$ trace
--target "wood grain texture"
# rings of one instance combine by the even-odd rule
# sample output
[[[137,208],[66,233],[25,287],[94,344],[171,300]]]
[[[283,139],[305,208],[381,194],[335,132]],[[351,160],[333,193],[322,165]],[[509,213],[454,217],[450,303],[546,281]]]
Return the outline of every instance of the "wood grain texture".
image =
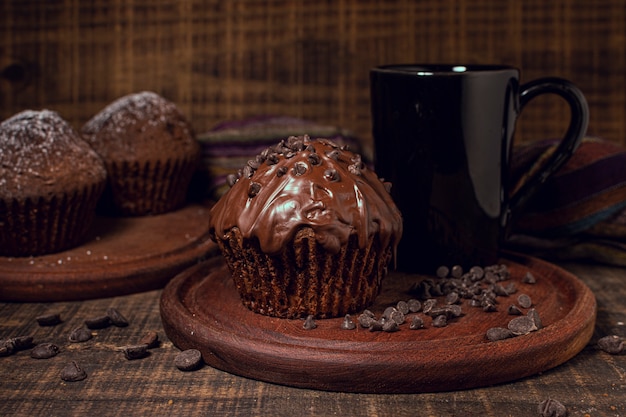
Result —
[[[57,342],[63,351],[51,360],[33,360],[26,351],[8,357],[0,357],[0,415],[18,416],[30,415],[62,416],[91,414],[104,416],[151,415],[222,416],[322,416],[345,415],[358,417],[437,416],[502,416],[525,417],[536,415],[537,405],[547,398],[557,399],[566,405],[571,416],[591,416],[622,415],[626,413],[626,355],[613,356],[597,350],[595,344],[599,337],[614,333],[626,337],[625,273],[623,269],[569,263],[565,268],[581,278],[594,292],[598,305],[597,326],[592,340],[576,357],[552,370],[511,383],[499,384],[491,387],[432,394],[347,394],[286,387],[235,376],[206,366],[196,372],[182,373],[172,364],[178,351],[164,334],[159,315],[160,291],[78,302],[36,303],[0,303],[0,339],[29,333],[38,341]],[[69,332],[85,319],[104,313],[108,307],[115,307],[130,320],[130,327],[98,330],[90,342],[72,345],[66,342]],[[162,342],[146,359],[128,362],[116,348],[137,341],[148,330],[158,330]],[[77,360],[87,371],[88,379],[77,383],[64,383],[60,378],[60,369],[71,360]],[[47,312],[59,312],[65,322],[55,327],[39,327],[33,318]]]
[[[47,107],[58,111],[77,127],[118,96],[146,89],[155,91],[178,103],[200,133],[223,121],[261,114],[284,114],[342,126],[371,142],[368,73],[372,66],[402,62],[439,63],[493,63],[514,65],[522,69],[522,82],[545,76],[558,76],[570,79],[586,93],[591,109],[589,133],[626,144],[626,3],[620,0],[495,1],[487,0],[391,0],[350,0],[303,2],[295,0],[178,1],[172,0],[21,1],[11,0],[0,3],[0,120],[24,109]],[[519,141],[562,135],[569,116],[565,104],[555,97],[542,97],[526,109],[518,125]]]

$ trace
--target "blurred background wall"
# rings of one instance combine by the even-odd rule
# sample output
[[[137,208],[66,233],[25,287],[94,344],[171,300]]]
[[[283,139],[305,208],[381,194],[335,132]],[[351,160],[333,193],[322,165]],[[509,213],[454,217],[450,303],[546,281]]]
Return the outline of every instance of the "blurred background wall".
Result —
[[[370,142],[369,68],[377,65],[402,62],[437,63],[493,63],[514,65],[522,69],[522,82],[549,75],[570,79],[586,93],[592,113],[588,133],[626,144],[626,2],[622,0],[320,0],[312,1],[290,0],[178,0],[4,0],[0,2],[0,120],[26,108],[51,108],[78,127],[113,99],[139,90],[152,90],[179,104],[200,133],[223,121],[264,114],[295,116],[344,127]],[[569,113],[559,98],[543,96],[526,109],[518,125],[519,142],[562,135]]]

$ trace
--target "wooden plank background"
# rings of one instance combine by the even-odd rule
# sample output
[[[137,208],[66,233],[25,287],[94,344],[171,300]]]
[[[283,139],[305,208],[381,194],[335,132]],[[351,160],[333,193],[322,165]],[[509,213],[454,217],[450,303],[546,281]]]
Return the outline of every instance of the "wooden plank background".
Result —
[[[7,0],[0,2],[0,120],[26,108],[53,108],[77,127],[112,100],[125,94],[146,89],[155,91],[176,102],[184,110],[200,133],[223,121],[261,114],[292,115],[348,128],[366,140],[371,140],[368,69],[376,65],[401,62],[442,63],[497,63],[514,65],[522,69],[522,82],[550,74],[570,79],[586,93],[591,109],[589,133],[626,144],[626,3],[622,0],[538,0],[516,1],[482,0],[228,0],[93,0]],[[562,135],[569,113],[559,98],[547,97],[538,99],[524,113],[518,127],[518,141]]]

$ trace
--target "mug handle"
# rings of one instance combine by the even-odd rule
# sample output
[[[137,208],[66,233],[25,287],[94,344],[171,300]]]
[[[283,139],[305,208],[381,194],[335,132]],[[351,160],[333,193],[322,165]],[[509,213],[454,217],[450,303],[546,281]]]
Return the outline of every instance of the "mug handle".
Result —
[[[571,157],[580,144],[587,130],[589,115],[588,104],[581,90],[570,82],[564,79],[552,77],[545,77],[521,85],[519,98],[520,102],[519,113],[534,98],[539,95],[549,93],[556,94],[564,98],[569,105],[571,112],[570,123],[564,137],[540,170],[533,175],[518,189],[514,192],[509,201],[506,223],[510,220],[511,214],[515,215],[520,209],[551,175],[564,165]]]

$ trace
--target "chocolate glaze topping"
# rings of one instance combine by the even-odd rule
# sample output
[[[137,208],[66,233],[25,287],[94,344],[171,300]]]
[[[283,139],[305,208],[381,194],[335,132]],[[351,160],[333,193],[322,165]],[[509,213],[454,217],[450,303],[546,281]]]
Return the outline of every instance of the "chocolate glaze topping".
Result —
[[[257,238],[263,251],[270,254],[278,252],[290,240],[301,227],[311,227],[315,232],[317,240],[326,250],[337,253],[353,234],[357,235],[360,246],[364,247],[372,235],[378,233],[382,247],[393,244],[394,252],[402,233],[402,221],[400,213],[389,194],[390,184],[384,182],[362,162],[360,155],[351,152],[326,139],[311,139],[307,136],[292,137],[264,150],[235,175],[231,175],[228,180],[231,187],[213,207],[210,216],[210,228],[213,235],[223,235],[231,228],[238,227],[245,238]]]

